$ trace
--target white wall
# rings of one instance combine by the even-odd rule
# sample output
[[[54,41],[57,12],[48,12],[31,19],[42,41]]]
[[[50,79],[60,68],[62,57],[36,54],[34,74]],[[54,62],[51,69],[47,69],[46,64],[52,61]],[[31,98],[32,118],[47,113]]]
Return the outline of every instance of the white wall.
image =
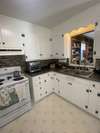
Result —
[[[59,46],[61,50],[62,48],[65,52],[66,46],[65,44],[64,46],[64,38],[62,38],[62,34],[64,34],[73,30],[74,29],[76,29],[82,26],[85,26],[91,23],[95,23],[96,22],[100,23],[100,8],[100,4],[98,5],[97,5],[86,10],[85,11],[80,13],[81,14],[78,14],[75,16],[58,25],[52,29],[53,33],[53,39],[55,43],[52,45],[55,45],[55,47]],[[98,33],[100,37],[100,25],[100,24],[99,24],[96,29],[96,31],[98,31],[99,33]],[[66,55],[65,53],[65,58],[69,58],[70,56],[68,51]],[[95,43],[98,43],[97,48],[98,49],[100,49],[100,47],[98,47],[99,45],[99,40],[100,40],[99,38],[98,42]],[[59,38],[59,40],[55,41],[55,37],[58,38]],[[51,51],[55,51],[54,49]],[[99,55],[99,52],[98,53]]]
[[[56,26],[56,27],[53,28],[54,31],[59,32],[62,34],[63,33],[69,32],[70,31],[76,28],[79,28],[80,26],[84,26],[90,23],[93,23],[97,21],[99,24],[100,22],[100,4],[98,5],[97,5],[86,10],[68,20],[67,20],[61,24]],[[97,29],[100,30],[100,24]]]

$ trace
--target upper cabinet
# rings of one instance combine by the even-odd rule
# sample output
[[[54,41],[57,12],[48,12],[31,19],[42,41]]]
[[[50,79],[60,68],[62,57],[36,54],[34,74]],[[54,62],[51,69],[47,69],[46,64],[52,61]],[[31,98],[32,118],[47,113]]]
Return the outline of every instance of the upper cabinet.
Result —
[[[48,59],[52,58],[51,51],[52,42],[51,35],[51,30],[50,30],[47,28],[46,28],[36,25],[23,21],[8,17],[0,15],[0,49],[19,49],[17,50],[21,49],[23,54],[25,54],[26,58],[26,61],[28,61],[40,59]],[[9,53],[12,54],[12,52]]]
[[[99,58],[100,60],[100,31],[97,31],[96,29],[95,34],[95,58]]]
[[[13,22],[10,20],[3,17],[0,17],[0,34],[1,32],[0,36],[1,40],[0,39],[1,45],[0,49],[20,49],[20,46],[18,44],[18,35],[15,28],[17,26],[14,24],[14,20]]]
[[[66,58],[66,55],[64,49],[65,51],[64,39],[63,35],[58,32],[56,32],[54,31],[52,35],[53,40],[52,41],[52,50],[53,58],[61,59]]]
[[[40,58],[41,59],[50,59],[51,57],[51,42],[52,44],[51,39],[51,30],[48,29],[43,27],[37,26],[36,25],[34,33],[36,41],[36,45],[39,46]]]

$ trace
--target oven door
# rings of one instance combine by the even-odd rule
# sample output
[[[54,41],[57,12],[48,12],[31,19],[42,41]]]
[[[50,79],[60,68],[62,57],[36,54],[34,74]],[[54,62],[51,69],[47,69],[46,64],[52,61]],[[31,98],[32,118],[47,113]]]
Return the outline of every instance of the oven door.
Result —
[[[21,82],[14,85],[9,86],[5,88],[1,88],[0,91],[0,117],[4,117],[3,116],[8,114],[10,112],[18,108],[19,108],[24,105],[30,101],[29,85],[28,81],[23,81],[25,82]]]

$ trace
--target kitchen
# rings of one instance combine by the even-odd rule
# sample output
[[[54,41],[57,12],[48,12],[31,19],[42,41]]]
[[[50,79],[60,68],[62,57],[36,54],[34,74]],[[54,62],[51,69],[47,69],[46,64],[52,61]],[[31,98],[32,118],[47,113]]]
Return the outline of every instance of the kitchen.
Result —
[[[46,0],[38,1],[31,0],[27,1],[26,0],[18,1],[20,0],[11,1],[4,0],[0,2],[0,133],[12,133],[10,132],[19,133],[25,133],[23,132],[32,133],[65,133],[69,132],[74,133],[90,133],[100,133],[100,82],[100,54],[99,50],[100,48],[99,44],[100,36],[100,25],[99,27],[100,19],[99,15],[100,9],[100,2],[97,0],[96,1],[90,0],[85,0],[84,2],[81,0],[77,0],[75,3],[74,0],[66,0],[61,2],[57,0],[51,1],[44,1]]]

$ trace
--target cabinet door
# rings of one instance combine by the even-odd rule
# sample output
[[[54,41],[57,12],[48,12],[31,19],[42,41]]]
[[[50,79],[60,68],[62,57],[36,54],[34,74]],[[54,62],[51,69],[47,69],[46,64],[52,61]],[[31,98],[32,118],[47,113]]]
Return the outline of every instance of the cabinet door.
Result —
[[[51,44],[50,39],[51,33],[49,29],[48,31],[48,29],[37,26],[36,25],[35,32],[35,36],[37,40],[36,41],[36,45],[39,45],[40,49],[40,59],[46,59],[50,58],[51,52]]]
[[[61,74],[56,74],[56,78],[55,83],[56,86],[55,89],[56,87],[55,91],[58,95],[63,97],[64,93],[64,79],[65,75]]]
[[[2,41],[1,32],[1,28],[0,30],[0,50],[2,47]]]
[[[39,81],[38,77],[34,77],[32,78],[33,84],[33,93],[34,101],[36,102],[40,100],[41,99],[40,96],[41,98],[40,93],[40,88]]]
[[[75,78],[73,83],[72,98],[72,102],[76,105],[83,109],[87,110],[88,111],[89,106],[88,108],[89,100],[89,81],[83,79],[77,78]]]
[[[96,55],[95,56],[96,58],[100,58],[100,43],[99,45],[100,39],[100,31],[97,31],[96,29],[95,34],[95,40],[94,51],[96,51]]]
[[[64,98],[73,103],[73,96],[74,96],[73,92],[74,84],[73,85],[74,81],[74,77],[69,76],[65,76],[64,81],[64,95],[63,93]]]
[[[100,118],[100,83],[92,82],[90,86],[91,86],[91,92],[89,98],[89,112],[96,116],[96,117]]]
[[[17,35],[16,31],[13,30],[13,27],[12,27],[8,25],[2,25],[1,32],[2,38],[2,42],[3,48],[8,49],[20,49],[20,48],[17,41]]]
[[[39,57],[40,55],[40,49],[38,44],[36,44],[36,39],[34,33],[22,32],[21,33],[19,37],[19,42],[22,47],[23,50],[25,55],[26,55],[26,61],[30,61],[35,60],[41,58]],[[20,36],[22,35],[26,36],[24,37]]]
[[[53,36],[52,34],[53,38],[52,47],[52,51],[54,58],[55,58],[59,59],[64,58],[64,39],[61,34],[60,34],[56,32],[54,32]]]

